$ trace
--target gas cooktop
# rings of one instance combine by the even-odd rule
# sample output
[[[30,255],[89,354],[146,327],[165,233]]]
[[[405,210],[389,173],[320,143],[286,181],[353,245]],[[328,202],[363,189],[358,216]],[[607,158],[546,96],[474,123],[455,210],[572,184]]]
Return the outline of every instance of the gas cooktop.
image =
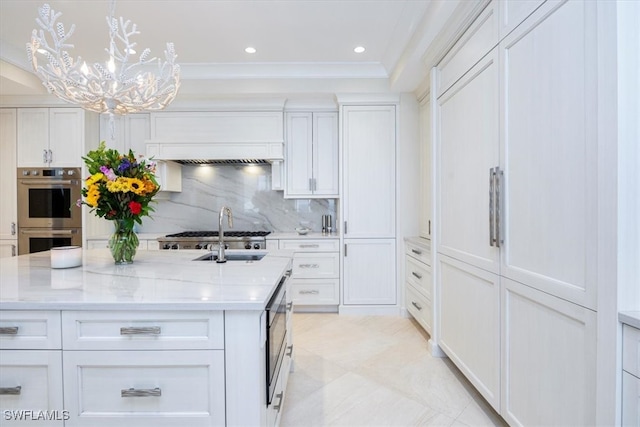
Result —
[[[159,245],[159,249],[163,250],[198,249],[211,250],[218,245],[219,235],[219,231],[188,231],[168,235],[157,238]],[[229,230],[224,232],[223,241],[226,249],[265,249],[266,245],[266,241],[265,236],[269,235],[270,231],[237,231]]]

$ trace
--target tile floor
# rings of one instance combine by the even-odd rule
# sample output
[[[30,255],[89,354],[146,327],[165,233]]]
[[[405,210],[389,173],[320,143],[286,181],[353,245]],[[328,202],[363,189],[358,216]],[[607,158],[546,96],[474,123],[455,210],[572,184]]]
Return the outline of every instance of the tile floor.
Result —
[[[448,359],[433,358],[427,350],[427,335],[413,320],[399,317],[373,316],[353,316],[319,313],[294,313],[293,322],[295,357],[295,371],[290,376],[280,425],[284,427],[305,426],[507,426],[504,422],[482,398],[474,388]]]

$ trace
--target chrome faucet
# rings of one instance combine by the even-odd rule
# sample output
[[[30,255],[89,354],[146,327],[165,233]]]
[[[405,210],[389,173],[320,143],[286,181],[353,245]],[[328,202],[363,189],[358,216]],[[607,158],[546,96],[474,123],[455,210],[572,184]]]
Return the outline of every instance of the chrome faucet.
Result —
[[[218,263],[224,263],[227,261],[225,255],[224,235],[223,228],[223,218],[226,211],[228,219],[228,225],[231,229],[233,226],[233,221],[232,212],[229,207],[223,206],[220,211],[219,218],[219,234],[218,257],[216,261]]]

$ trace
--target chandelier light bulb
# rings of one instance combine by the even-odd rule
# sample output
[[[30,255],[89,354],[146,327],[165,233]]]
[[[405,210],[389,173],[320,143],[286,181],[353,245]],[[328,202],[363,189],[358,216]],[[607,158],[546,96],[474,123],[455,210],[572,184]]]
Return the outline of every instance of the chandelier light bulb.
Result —
[[[38,9],[39,15],[35,22],[41,27],[33,30],[31,40],[27,45],[27,53],[34,72],[38,75],[49,92],[68,102],[93,112],[123,115],[143,111],[162,110],[174,100],[180,85],[180,67],[175,61],[177,57],[173,43],[167,43],[163,61],[150,56],[150,50],[146,49],[135,59],[129,60],[137,53],[133,48],[137,44],[129,39],[140,32],[129,20],[115,18],[115,0],[110,0],[110,15],[105,19],[109,30],[110,44],[106,51],[110,60],[100,63],[88,64],[79,57],[75,59],[67,52],[74,47],[68,41],[75,29],[74,23],[67,32],[62,22],[57,22],[62,13],[53,11],[47,3]],[[154,64],[158,68],[155,74],[149,71]]]

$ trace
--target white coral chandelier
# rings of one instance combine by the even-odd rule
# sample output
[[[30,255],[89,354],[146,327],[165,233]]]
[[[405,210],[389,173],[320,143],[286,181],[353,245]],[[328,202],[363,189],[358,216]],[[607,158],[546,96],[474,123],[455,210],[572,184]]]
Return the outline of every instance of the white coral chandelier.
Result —
[[[62,13],[56,12],[46,3],[39,10],[39,17],[36,21],[42,29],[32,31],[31,43],[27,43],[27,52],[34,71],[38,74],[48,91],[65,101],[78,105],[87,110],[96,112],[122,115],[148,110],[161,110],[174,100],[180,85],[180,66],[174,62],[177,56],[172,43],[168,43],[165,52],[165,62],[155,58],[149,58],[150,50],[146,48],[134,62],[130,62],[135,52],[136,43],[130,41],[130,37],[140,33],[136,29],[136,25],[120,17],[119,21],[114,17],[115,7],[115,0],[110,0],[110,15],[106,17],[111,41],[105,50],[109,56],[105,64],[96,63],[89,65],[79,56],[74,60],[66,50],[74,47],[67,42],[75,29],[75,24],[66,32],[63,24],[57,21]],[[149,65],[157,61],[158,74],[148,71]],[[39,65],[37,55],[46,60],[45,65]]]

